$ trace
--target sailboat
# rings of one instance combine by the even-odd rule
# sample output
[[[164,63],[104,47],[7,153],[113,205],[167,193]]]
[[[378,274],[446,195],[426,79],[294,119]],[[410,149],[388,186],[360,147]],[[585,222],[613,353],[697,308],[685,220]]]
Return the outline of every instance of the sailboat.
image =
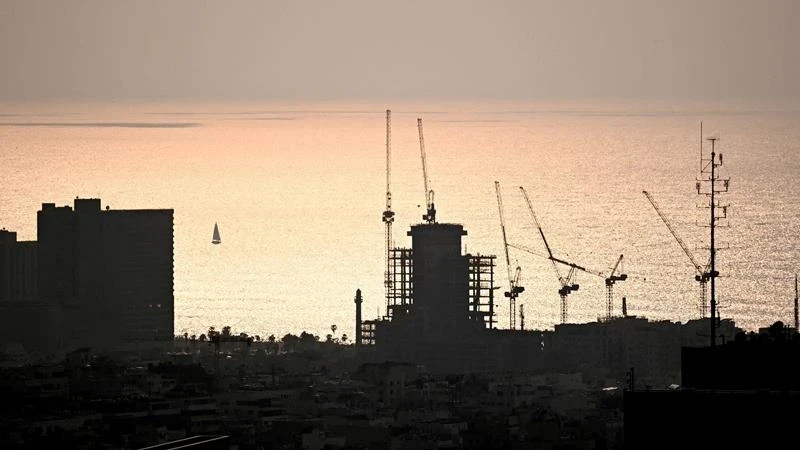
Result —
[[[215,223],[213,232],[212,243],[215,244],[220,244],[221,240],[219,230],[217,224],[218,223]]]

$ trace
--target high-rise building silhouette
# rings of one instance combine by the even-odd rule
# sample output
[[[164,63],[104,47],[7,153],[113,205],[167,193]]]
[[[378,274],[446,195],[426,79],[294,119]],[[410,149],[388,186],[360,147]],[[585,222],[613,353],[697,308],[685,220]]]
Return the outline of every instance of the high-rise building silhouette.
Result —
[[[38,213],[38,286],[40,298],[45,302],[62,307],[62,328],[64,344],[69,347],[88,346],[99,348],[120,348],[124,345],[157,341],[168,342],[172,340],[174,327],[173,258],[173,209],[150,210],[101,210],[100,199],[75,199],[74,208],[45,203]]]
[[[0,302],[5,303],[33,301],[37,295],[36,261],[37,255],[36,241],[17,241],[17,233],[1,228],[0,233]]]
[[[18,241],[16,232],[0,228],[0,352],[17,355],[26,354],[47,355],[55,351],[59,347],[61,326],[60,307],[40,302],[37,292],[37,270],[38,252],[36,241]]]

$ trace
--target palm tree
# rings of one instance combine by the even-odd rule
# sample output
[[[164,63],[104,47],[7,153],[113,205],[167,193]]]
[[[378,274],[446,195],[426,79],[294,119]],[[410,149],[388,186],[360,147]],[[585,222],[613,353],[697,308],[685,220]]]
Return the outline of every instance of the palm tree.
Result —
[[[293,351],[295,348],[299,340],[298,336],[294,335],[288,332],[282,339],[282,343],[285,351]]]
[[[310,333],[303,331],[299,337],[299,342],[301,349],[306,350],[316,348],[319,341],[319,337]]]

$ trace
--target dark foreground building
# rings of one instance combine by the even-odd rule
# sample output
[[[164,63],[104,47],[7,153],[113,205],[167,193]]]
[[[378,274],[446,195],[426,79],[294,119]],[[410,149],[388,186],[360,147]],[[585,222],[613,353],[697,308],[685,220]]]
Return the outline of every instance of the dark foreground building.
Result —
[[[60,307],[62,346],[66,350],[88,345],[98,349],[119,349],[172,341],[174,328],[173,259],[173,210],[119,210],[101,209],[100,199],[75,199],[74,208],[45,203],[38,213],[38,295],[43,303]]]
[[[38,253],[36,241],[17,241],[17,233],[0,228],[0,352],[7,354],[22,354],[29,352],[40,354],[50,354],[56,349],[60,336],[60,308],[40,301],[37,291],[37,263]]]
[[[185,450],[227,450],[231,448],[229,436],[201,435],[169,442],[152,446],[142,448],[139,450],[176,450],[180,449]]]
[[[795,361],[800,357],[800,339],[780,339],[773,341],[758,336],[747,341],[741,333],[736,342],[705,348],[684,348],[682,352],[682,386],[674,390],[629,390],[624,393],[624,432],[625,448],[775,448],[784,447],[795,439],[795,427],[800,417],[800,379]]]

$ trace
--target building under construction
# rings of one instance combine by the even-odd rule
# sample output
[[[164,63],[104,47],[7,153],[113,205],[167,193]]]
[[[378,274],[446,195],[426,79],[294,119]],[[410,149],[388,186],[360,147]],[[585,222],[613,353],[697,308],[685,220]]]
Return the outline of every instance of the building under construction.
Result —
[[[360,327],[361,344],[374,344],[375,356],[381,359],[409,361],[424,364],[434,371],[476,371],[509,369],[513,361],[515,367],[524,368],[536,363],[535,353],[541,348],[541,333],[495,329],[495,255],[462,254],[462,237],[467,234],[461,224],[433,223],[413,224],[407,234],[411,237],[412,248],[393,248],[389,254],[386,314],[379,320],[361,322]]]
[[[395,320],[416,320],[410,317],[419,318],[424,329],[433,328],[439,329],[443,327],[449,330],[461,326],[458,322],[467,321],[471,327],[494,328],[494,278],[495,256],[460,255],[461,237],[467,233],[460,224],[415,224],[407,234],[412,237],[412,248],[395,248],[391,250],[389,278],[387,285],[387,302],[386,317]],[[467,308],[462,308],[466,299]]]
[[[541,333],[495,329],[495,256],[462,254],[462,237],[467,234],[461,224],[437,223],[434,196],[428,177],[422,119],[417,119],[426,208],[422,223],[412,225],[407,235],[411,237],[411,248],[394,247],[392,228],[395,214],[392,209],[391,178],[391,110],[386,110],[386,208],[381,216],[385,227],[386,264],[385,268],[386,310],[382,319],[361,322],[361,291],[356,294],[356,345],[370,346],[375,352],[365,352],[380,359],[408,361],[425,364],[433,370],[450,371],[488,370],[504,369],[513,360],[514,348],[520,347],[520,361],[537,361],[530,353],[541,350]]]

